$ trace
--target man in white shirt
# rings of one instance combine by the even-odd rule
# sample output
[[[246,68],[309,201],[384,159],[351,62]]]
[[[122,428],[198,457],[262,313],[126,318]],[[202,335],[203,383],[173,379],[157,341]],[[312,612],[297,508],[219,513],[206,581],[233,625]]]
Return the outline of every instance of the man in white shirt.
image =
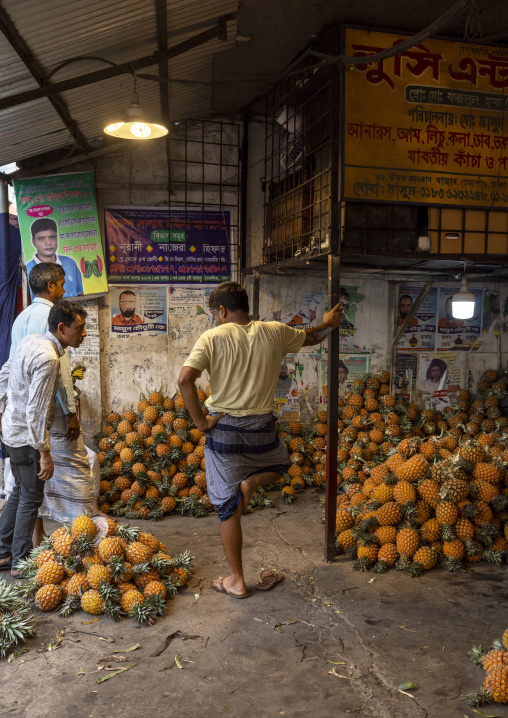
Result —
[[[10,569],[14,577],[21,576],[16,569],[17,562],[26,557],[32,546],[32,535],[38,511],[44,497],[44,483],[52,478],[54,470],[50,447],[49,429],[52,423],[55,409],[55,394],[60,375],[60,358],[68,346],[79,347],[85,336],[86,310],[64,299],[52,307],[49,316],[47,334],[31,334],[21,341],[13,355],[0,370],[0,406],[3,443],[11,462],[11,466],[15,479],[15,485],[0,518],[0,570]]]

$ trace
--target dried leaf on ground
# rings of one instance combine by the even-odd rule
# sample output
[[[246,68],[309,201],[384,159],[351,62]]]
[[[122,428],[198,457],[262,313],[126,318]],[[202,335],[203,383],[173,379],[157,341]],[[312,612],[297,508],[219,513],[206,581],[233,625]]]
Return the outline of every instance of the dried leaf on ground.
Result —
[[[314,624],[311,624],[303,620],[295,618],[291,619],[289,619],[282,622],[277,623],[274,625],[274,629],[278,629],[280,626],[289,625],[297,623],[300,623],[314,628]],[[260,619],[256,619],[254,620],[258,620]]]
[[[416,685],[412,682],[405,682],[401,684],[397,687],[397,689],[402,691],[415,690],[417,689],[417,685]]]
[[[134,651],[140,648],[140,644],[136,644],[126,649],[121,649],[115,650],[110,653],[114,654],[119,653],[124,653]]]
[[[102,683],[106,681],[115,676],[125,672],[136,665],[136,663],[134,663],[124,668],[121,668],[97,680],[96,683]]]
[[[183,669],[183,666],[180,661],[178,657],[176,655],[175,657],[175,663],[179,669]]]
[[[95,619],[88,621],[81,622],[81,625],[90,625],[99,621],[99,618],[95,618]]]

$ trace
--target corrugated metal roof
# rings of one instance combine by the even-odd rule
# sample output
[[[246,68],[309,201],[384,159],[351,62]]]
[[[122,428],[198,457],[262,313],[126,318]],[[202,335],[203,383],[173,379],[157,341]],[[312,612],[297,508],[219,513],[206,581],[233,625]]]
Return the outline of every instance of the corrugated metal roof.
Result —
[[[95,55],[119,64],[150,55],[157,50],[155,10],[155,0],[89,0],[86,6],[55,0],[3,0],[3,7],[44,72],[49,73],[68,58],[86,55]],[[0,112],[0,164],[16,161],[72,143],[71,135],[47,98],[44,98]],[[192,80],[203,84],[189,86],[173,82],[170,87],[170,118],[174,121],[192,117],[205,117],[210,114],[213,54],[233,47],[236,40],[236,20],[228,22],[228,40],[224,42],[214,39],[170,61],[169,78]],[[133,76],[122,75],[87,86],[63,92],[62,96],[81,132],[89,140],[102,135],[103,126],[124,113],[132,100]],[[219,16],[238,11],[238,0],[168,0],[168,31],[170,47],[198,34],[216,22]],[[36,88],[37,84],[8,42],[0,36],[0,96],[5,97]],[[147,115],[160,117],[159,82],[139,79],[138,86],[141,104]],[[82,59],[59,70],[50,80],[56,82],[105,68],[105,63]],[[143,73],[158,75],[158,65],[143,70]]]

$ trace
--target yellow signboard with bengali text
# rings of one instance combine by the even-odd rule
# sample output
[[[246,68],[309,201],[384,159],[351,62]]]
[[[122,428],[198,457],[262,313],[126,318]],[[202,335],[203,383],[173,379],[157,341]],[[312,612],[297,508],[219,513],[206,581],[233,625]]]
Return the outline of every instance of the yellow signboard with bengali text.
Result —
[[[508,49],[435,39],[429,39],[395,56],[380,61],[345,67],[344,173],[343,198],[356,200],[505,208],[508,204]],[[347,28],[345,54],[355,57],[366,56],[392,48],[408,37],[401,35]]]

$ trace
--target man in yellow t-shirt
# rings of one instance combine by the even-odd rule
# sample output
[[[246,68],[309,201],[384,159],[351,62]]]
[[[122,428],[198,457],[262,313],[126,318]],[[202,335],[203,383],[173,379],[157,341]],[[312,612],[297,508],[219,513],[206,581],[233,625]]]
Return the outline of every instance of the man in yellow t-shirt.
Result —
[[[231,573],[227,578],[220,577],[211,584],[214,590],[238,598],[245,598],[249,596],[244,580],[241,551],[242,545],[241,515],[258,487],[275,481],[289,468],[289,457],[283,441],[277,435],[273,413],[274,398],[281,362],[285,355],[298,352],[302,347],[321,343],[344,320],[340,303],[324,315],[322,325],[305,330],[295,329],[278,322],[250,321],[247,293],[238,283],[228,282],[222,284],[211,293],[209,303],[217,326],[203,333],[196,343],[181,371],[178,384],[184,401],[197,428],[206,433],[205,456],[208,495],[217,509],[221,523],[221,537]],[[210,378],[210,395],[206,402],[208,414],[203,413],[194,382],[206,369]],[[274,571],[266,574],[257,586],[261,590],[266,590],[282,580],[282,574]]]

